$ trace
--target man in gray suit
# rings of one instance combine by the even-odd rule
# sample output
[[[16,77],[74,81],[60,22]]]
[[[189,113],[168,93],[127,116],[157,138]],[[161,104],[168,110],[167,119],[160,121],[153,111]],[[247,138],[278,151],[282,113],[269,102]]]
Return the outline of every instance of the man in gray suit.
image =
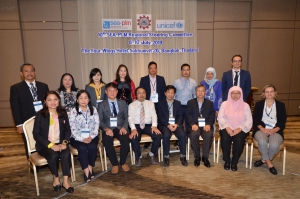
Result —
[[[100,122],[100,127],[102,131],[102,137],[103,143],[107,153],[109,159],[113,167],[112,166],[111,174],[117,174],[119,169],[120,164],[123,170],[123,171],[128,172],[130,169],[126,163],[126,159],[128,154],[129,147],[128,124],[128,108],[125,101],[117,99],[116,98],[118,92],[117,85],[111,82],[105,86],[105,91],[107,95],[108,99],[101,102],[98,107],[98,110]],[[114,138],[117,138],[120,142],[121,146],[120,151],[120,163],[118,161],[115,150],[113,144]]]

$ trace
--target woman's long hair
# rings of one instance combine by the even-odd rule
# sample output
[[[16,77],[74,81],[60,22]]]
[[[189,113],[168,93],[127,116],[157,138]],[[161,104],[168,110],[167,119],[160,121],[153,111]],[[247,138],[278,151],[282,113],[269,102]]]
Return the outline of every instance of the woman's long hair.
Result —
[[[52,94],[56,96],[59,101],[59,103],[56,109],[58,116],[58,117],[62,118],[64,114],[67,114],[65,108],[61,106],[61,102],[60,97],[56,91],[50,90],[52,91],[48,91],[45,95],[43,99],[43,107],[40,111],[40,112],[44,118],[49,117],[49,110],[46,104],[46,100],[48,96]]]
[[[121,66],[120,64],[116,72],[116,80],[115,80],[118,84],[120,81],[120,77],[119,72],[122,67],[124,67],[126,70],[125,83],[126,81],[129,85],[131,83],[131,79],[129,75],[128,69],[125,65],[121,64]]]
[[[94,83],[93,79],[93,75],[94,76],[99,72],[101,76],[100,80],[100,84],[101,83],[105,84],[102,79],[102,73],[100,69],[98,68],[94,68],[90,71],[89,80],[90,78],[90,83]]]
[[[63,84],[63,78],[66,76],[70,76],[72,80],[71,91],[77,91],[78,89],[77,87],[76,89],[75,82],[73,76],[69,73],[64,73],[61,78],[60,83],[60,87],[58,88],[58,92],[64,91],[65,93],[66,89]]]
[[[92,104],[90,100],[90,96],[88,92],[84,90],[79,90],[76,97],[75,108],[77,112],[77,115],[83,114],[79,111],[79,107],[78,98],[79,98],[81,94],[86,93],[88,97],[89,100],[88,105],[88,106],[90,110],[90,115],[93,115],[94,112]]]

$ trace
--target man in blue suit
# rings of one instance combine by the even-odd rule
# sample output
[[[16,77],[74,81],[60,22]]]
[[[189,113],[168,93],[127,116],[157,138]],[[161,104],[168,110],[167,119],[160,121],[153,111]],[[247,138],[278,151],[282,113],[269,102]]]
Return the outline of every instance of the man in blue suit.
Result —
[[[186,160],[186,136],[182,124],[183,116],[181,108],[181,102],[174,100],[175,92],[176,94],[176,89],[173,85],[169,85],[165,87],[165,92],[166,100],[159,101],[157,105],[158,128],[161,132],[163,136],[163,144],[164,162],[164,166],[167,167],[169,166],[169,157],[170,143],[170,139],[173,132],[179,141],[180,153],[180,160],[183,166],[187,166],[188,164]]]
[[[240,86],[243,92],[243,100],[246,102],[249,95],[251,91],[251,80],[250,73],[247,71],[241,69],[242,63],[242,56],[240,55],[234,55],[231,60],[232,68],[233,69],[226,72],[224,72],[222,79],[222,85],[223,101],[226,101],[227,99],[229,89],[233,86]]]

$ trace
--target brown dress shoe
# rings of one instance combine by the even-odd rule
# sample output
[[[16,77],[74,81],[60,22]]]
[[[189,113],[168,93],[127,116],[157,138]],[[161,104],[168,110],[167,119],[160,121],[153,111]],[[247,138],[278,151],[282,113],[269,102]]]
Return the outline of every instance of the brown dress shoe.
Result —
[[[128,172],[130,169],[128,165],[129,164],[124,163],[126,164],[124,164],[121,166],[123,171],[126,172]]]
[[[113,174],[117,174],[119,169],[119,167],[117,166],[113,166],[111,170],[112,175]]]

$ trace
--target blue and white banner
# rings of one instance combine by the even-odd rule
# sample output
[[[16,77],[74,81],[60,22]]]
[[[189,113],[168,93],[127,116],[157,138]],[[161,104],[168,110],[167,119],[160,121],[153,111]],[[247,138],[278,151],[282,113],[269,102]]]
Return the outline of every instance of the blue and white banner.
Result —
[[[132,30],[132,19],[102,19],[102,30]]]
[[[185,20],[156,20],[156,27],[155,25],[156,31],[184,31],[185,27]]]

